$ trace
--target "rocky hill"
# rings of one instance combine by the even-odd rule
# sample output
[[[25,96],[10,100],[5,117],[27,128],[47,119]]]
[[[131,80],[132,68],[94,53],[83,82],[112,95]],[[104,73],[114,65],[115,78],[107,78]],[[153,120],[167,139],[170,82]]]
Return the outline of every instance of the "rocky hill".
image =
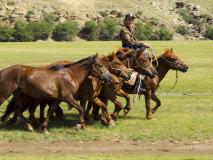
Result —
[[[7,25],[13,27],[17,20],[29,21],[33,21],[35,22],[43,20],[43,13],[54,13],[56,19],[56,23],[60,22],[63,23],[72,20],[77,21],[79,25],[79,30],[83,27],[85,22],[92,19],[98,22],[102,22],[104,18],[101,13],[102,12],[106,13],[108,17],[113,18],[117,18],[123,21],[124,15],[128,13],[134,13],[137,17],[136,22],[141,22],[145,23],[151,20],[153,17],[157,19],[158,26],[164,26],[170,31],[174,33],[173,40],[199,40],[206,39],[204,36],[207,26],[213,26],[213,0],[187,0],[183,1],[173,0],[154,0],[150,1],[144,0],[115,0],[117,1],[109,0],[65,0],[0,0],[0,23],[3,25]],[[186,23],[183,18],[178,11],[179,7],[188,11],[196,19],[200,20],[203,23],[199,26],[195,26],[191,24]],[[188,30],[188,34],[183,36],[176,32],[176,30],[178,25],[182,25],[186,26]],[[205,19],[201,16],[205,14],[209,15],[208,19]],[[139,10],[143,14],[141,15],[137,14]]]

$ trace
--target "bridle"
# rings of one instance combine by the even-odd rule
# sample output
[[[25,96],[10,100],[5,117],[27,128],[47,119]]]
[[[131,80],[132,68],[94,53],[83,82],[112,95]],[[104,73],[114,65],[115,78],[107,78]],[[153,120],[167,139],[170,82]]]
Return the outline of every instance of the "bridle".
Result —
[[[92,66],[93,71],[99,75],[102,80],[103,80],[105,75],[109,73],[109,71],[103,72],[100,67],[101,73],[99,73],[94,67],[94,63]]]
[[[124,68],[120,69],[112,67],[110,63],[109,62],[108,58],[107,57],[107,61],[109,65],[111,72],[114,70],[119,71],[120,71],[120,75],[118,76],[121,76],[123,72],[126,68],[124,65]]]

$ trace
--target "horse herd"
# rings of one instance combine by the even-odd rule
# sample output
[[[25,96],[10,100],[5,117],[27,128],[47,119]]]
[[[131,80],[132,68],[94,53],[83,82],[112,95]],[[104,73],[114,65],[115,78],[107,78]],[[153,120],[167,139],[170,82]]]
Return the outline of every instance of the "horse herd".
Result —
[[[91,108],[93,105],[93,119],[101,119],[101,123],[111,126],[115,125],[114,119],[118,118],[119,112],[123,109],[125,114],[127,114],[131,108],[129,95],[134,92],[126,86],[125,82],[131,78],[132,71],[138,72],[140,74],[146,75],[146,77],[143,81],[143,87],[146,91],[138,93],[140,94],[144,94],[146,106],[146,119],[154,119],[150,116],[155,113],[161,103],[155,93],[157,90],[160,83],[170,69],[186,72],[188,67],[179,57],[174,54],[172,49],[166,49],[164,53],[153,60],[148,58],[144,55],[142,50],[135,50],[127,48],[119,48],[115,54],[114,52],[99,58],[97,54],[80,60],[76,62],[68,61],[59,61],[44,67],[34,67],[22,65],[15,65],[4,69],[0,71],[0,105],[2,105],[6,99],[13,95],[7,106],[5,113],[1,118],[2,123],[7,120],[11,113],[15,112],[12,118],[8,120],[8,124],[12,124],[16,122],[18,117],[20,117],[24,124],[29,130],[33,130],[33,128],[26,118],[23,115],[24,110],[28,109],[30,114],[30,119],[34,127],[40,127],[45,133],[49,133],[47,127],[51,117],[54,113],[61,118],[63,117],[63,111],[59,105],[62,101],[67,103],[69,107],[73,107],[77,109],[80,115],[79,120],[76,125],[77,129],[88,129],[84,121],[88,119],[88,115]],[[114,112],[110,115],[107,108],[107,104],[108,100],[112,101],[115,105]],[[36,109],[40,104],[40,126],[36,121],[34,114]],[[117,97],[118,96],[124,97],[126,100],[126,104],[125,108]],[[156,102],[156,106],[152,110],[150,107],[150,101],[151,99]],[[49,109],[45,120],[44,116],[44,110],[46,105],[49,105]],[[103,110],[100,118],[98,112],[99,108]],[[87,100],[89,102],[86,109]]]

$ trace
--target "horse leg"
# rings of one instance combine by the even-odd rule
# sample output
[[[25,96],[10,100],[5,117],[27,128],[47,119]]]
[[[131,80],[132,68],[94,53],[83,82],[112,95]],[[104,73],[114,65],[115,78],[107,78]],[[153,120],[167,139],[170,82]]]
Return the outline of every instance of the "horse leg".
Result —
[[[128,115],[128,113],[131,108],[130,102],[130,98],[129,94],[128,94],[124,91],[121,89],[115,94],[117,95],[125,98],[127,103],[125,107],[124,108],[124,115],[125,117],[127,113]]]
[[[80,101],[80,104],[85,112],[86,109],[86,105],[87,99],[82,98]],[[84,118],[86,120],[88,120],[88,117],[87,118],[85,113]],[[88,116],[88,114],[86,115]]]
[[[151,91],[146,91],[145,95],[145,99],[146,111],[146,118],[150,120],[154,120],[155,119],[151,117],[150,106],[151,95]]]
[[[151,98],[152,100],[156,102],[156,106],[152,109],[150,111],[150,115],[154,114],[159,107],[161,106],[161,102],[158,98],[155,93],[152,93]]]
[[[115,109],[112,116],[113,118],[113,119],[117,120],[118,118],[119,113],[123,108],[123,106],[119,99],[118,99],[116,95],[110,95],[112,96],[108,97],[110,101],[114,103],[115,105]]]
[[[112,119],[112,118],[109,113],[106,105],[97,97],[91,101],[96,104],[101,108],[102,108],[102,121],[104,124],[108,124],[110,126],[115,126],[115,124],[113,120]],[[107,123],[105,123],[104,117],[106,116],[107,120]]]
[[[49,134],[49,132],[47,128],[47,126],[49,122],[51,117],[54,113],[56,109],[60,103],[60,101],[54,101],[51,106],[47,114],[47,118],[45,120],[40,126],[41,130],[43,130],[44,133]]]
[[[17,109],[19,110],[15,110],[15,112],[20,118],[24,124],[24,125],[28,130],[33,131],[33,127],[31,125],[23,115],[21,111],[22,110]]]
[[[35,111],[37,107],[40,103],[42,101],[38,100],[34,100],[31,104],[29,108],[29,112],[30,114],[29,118],[32,122],[34,127],[39,128],[39,125],[36,120],[35,115]]]
[[[57,118],[58,117],[61,121],[63,118],[63,111],[61,107],[59,106],[57,107],[55,113]]]
[[[45,101],[41,101],[40,106],[40,123],[43,123],[45,121],[44,114],[45,108],[47,103]]]
[[[85,120],[89,120],[87,121],[91,120],[89,118],[89,116],[88,116],[93,104],[92,102],[88,101],[87,107],[85,113]]]
[[[13,117],[8,120],[7,123],[9,125],[10,125],[14,124],[17,120],[18,116],[17,113],[14,113]]]

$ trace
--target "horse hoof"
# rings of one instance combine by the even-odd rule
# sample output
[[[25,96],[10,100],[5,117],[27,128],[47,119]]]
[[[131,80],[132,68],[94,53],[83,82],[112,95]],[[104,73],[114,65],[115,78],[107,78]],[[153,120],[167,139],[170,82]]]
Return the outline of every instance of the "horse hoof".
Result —
[[[26,126],[24,127],[31,131],[33,131],[34,130],[32,126],[29,124],[23,125]]]
[[[110,127],[114,127],[115,125],[115,123],[111,123],[107,125]]]
[[[46,134],[50,134],[48,130],[46,130],[42,131]]]
[[[81,128],[81,124],[76,124],[76,129],[78,132]]]
[[[146,118],[149,120],[155,120],[155,118],[149,117]]]

